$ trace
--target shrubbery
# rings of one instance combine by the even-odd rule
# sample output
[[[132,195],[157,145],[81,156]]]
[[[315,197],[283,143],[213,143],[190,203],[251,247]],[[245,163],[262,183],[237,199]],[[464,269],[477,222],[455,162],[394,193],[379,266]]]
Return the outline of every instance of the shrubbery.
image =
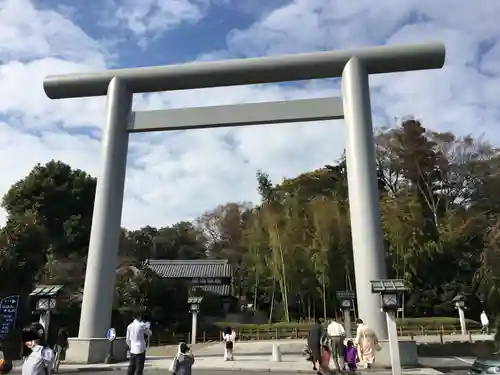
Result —
[[[417,330],[421,328],[428,330],[438,330],[444,327],[444,329],[449,329],[461,326],[458,318],[450,317],[422,317],[420,318],[412,318],[398,319],[398,326],[407,329],[413,329]],[[222,329],[229,326],[236,328],[239,330],[262,330],[285,329],[291,330],[296,329],[305,329],[310,324],[306,322],[279,322],[271,324],[245,324],[226,322],[219,322],[214,324]],[[475,329],[480,328],[480,324],[474,320],[466,319],[467,329]]]

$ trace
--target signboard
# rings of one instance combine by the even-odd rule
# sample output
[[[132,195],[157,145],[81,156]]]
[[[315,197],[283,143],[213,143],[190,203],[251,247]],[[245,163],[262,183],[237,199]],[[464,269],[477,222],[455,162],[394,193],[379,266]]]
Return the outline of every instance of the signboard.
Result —
[[[342,300],[354,300],[355,298],[355,292],[353,291],[336,291],[336,295],[337,299]]]
[[[341,304],[342,308],[346,309],[350,309],[351,307],[351,300],[345,299],[344,298],[341,302]]]
[[[109,328],[106,334],[106,338],[110,341],[114,341],[116,338],[116,330],[113,328]]]
[[[220,278],[193,278],[192,281],[193,284],[200,285],[220,285],[224,284],[222,279]]]
[[[19,295],[15,296],[10,296],[0,300],[0,337],[8,335],[10,331],[14,328],[16,320],[19,303]]]

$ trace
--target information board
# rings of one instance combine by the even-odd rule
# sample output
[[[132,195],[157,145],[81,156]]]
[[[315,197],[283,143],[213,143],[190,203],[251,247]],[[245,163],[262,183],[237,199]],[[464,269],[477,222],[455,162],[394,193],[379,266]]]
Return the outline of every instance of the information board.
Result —
[[[0,336],[4,336],[8,335],[10,331],[14,328],[16,320],[19,303],[19,296],[10,296],[0,300]]]

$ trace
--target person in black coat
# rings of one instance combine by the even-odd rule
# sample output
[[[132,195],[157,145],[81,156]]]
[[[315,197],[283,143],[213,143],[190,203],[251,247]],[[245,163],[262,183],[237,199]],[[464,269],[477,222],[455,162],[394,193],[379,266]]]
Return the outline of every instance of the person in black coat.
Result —
[[[315,371],[319,369],[321,364],[321,345],[322,339],[324,335],[324,330],[319,320],[320,319],[315,319],[314,324],[310,326],[308,333],[308,341],[307,339],[309,349],[311,353],[313,368]]]

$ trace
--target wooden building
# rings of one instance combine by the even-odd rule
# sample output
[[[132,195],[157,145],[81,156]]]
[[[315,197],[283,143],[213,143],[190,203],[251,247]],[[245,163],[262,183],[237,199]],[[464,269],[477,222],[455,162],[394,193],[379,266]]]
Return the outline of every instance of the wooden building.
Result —
[[[203,291],[210,292],[224,297],[233,296],[233,278],[234,274],[233,269],[227,260],[217,259],[187,260],[159,260],[151,259],[146,262],[148,267],[161,277],[171,279],[184,280],[190,283],[192,289],[202,289]]]

